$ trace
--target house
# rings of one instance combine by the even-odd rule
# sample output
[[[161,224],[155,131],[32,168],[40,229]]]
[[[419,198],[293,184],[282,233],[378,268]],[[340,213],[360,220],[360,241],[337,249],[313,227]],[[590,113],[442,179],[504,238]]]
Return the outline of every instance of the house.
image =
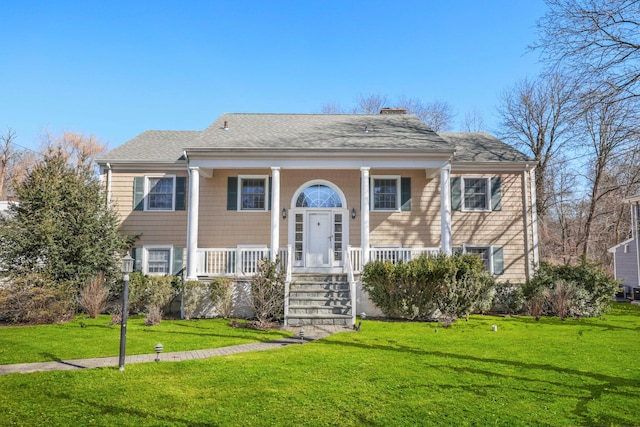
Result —
[[[288,324],[353,324],[357,312],[377,313],[358,284],[363,265],[372,260],[406,261],[425,253],[461,251],[478,254],[498,280],[520,283],[530,277],[538,261],[535,193],[533,189],[535,161],[487,133],[435,133],[417,118],[400,109],[384,109],[377,115],[271,114],[224,114],[203,131],[146,131],[99,159],[108,199],[121,216],[123,233],[141,235],[133,250],[137,268],[147,274],[171,274],[184,269],[186,279],[231,276],[240,284],[256,271],[256,261],[267,257],[280,259],[287,273],[285,320]]]
[[[614,255],[614,274],[616,280],[620,280],[624,290],[624,296],[636,300],[640,300],[640,219],[640,195],[624,200],[630,204],[632,229],[631,238],[607,250]]]

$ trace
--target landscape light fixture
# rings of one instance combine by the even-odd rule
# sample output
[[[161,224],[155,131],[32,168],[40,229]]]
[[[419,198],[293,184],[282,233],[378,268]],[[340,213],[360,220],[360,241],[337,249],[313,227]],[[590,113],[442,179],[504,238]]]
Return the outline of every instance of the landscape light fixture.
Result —
[[[163,351],[163,346],[161,343],[157,343],[155,347],[156,357],[155,362],[159,362],[160,361],[159,357],[160,353]]]

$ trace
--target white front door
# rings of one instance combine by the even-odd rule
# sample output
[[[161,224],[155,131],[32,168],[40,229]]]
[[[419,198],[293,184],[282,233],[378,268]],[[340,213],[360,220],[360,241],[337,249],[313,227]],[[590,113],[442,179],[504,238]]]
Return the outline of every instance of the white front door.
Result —
[[[332,229],[331,212],[309,212],[307,218],[307,243],[306,260],[305,265],[308,267],[326,267],[330,266],[330,248],[332,248]]]

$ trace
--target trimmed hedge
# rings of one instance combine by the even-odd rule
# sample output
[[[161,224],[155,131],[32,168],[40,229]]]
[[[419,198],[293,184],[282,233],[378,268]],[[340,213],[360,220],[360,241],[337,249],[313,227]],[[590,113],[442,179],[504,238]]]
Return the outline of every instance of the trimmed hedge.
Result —
[[[405,263],[401,262],[394,264],[390,262],[375,261],[365,265],[362,278],[364,290],[368,293],[371,300],[387,317],[420,320],[432,319],[438,309],[443,317],[452,318],[463,316],[472,312],[489,310],[492,302],[495,282],[491,275],[486,271],[484,263],[475,255],[458,255],[448,256],[441,253],[434,256],[423,255],[417,259]]]

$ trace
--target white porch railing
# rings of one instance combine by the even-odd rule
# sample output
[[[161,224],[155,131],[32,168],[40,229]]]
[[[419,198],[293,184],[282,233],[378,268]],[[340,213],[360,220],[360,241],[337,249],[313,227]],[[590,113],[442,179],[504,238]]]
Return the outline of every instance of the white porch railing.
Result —
[[[372,261],[389,261],[396,264],[398,261],[407,262],[418,257],[423,254],[430,255],[435,255],[440,252],[440,248],[434,247],[419,247],[415,248],[369,248],[369,259]],[[358,274],[362,272],[362,249],[348,246],[348,256],[354,273]]]
[[[270,258],[270,251],[268,247],[257,247],[255,248],[199,248],[197,251],[197,264],[196,273],[200,276],[250,276],[255,275],[258,271],[258,262]],[[289,266],[291,265],[289,253],[291,252],[289,247],[278,249],[278,255],[280,262],[280,267],[287,273],[287,277],[290,281],[291,274]]]
[[[270,258],[270,250],[266,247],[257,247],[253,248],[198,248],[197,272],[198,276],[252,276],[258,272],[258,261]],[[418,257],[423,254],[434,255],[440,252],[440,248],[419,247],[415,248],[369,248],[369,259],[373,261],[379,260],[395,263],[400,261],[407,262]],[[347,256],[345,260],[345,271],[354,274],[360,274],[362,270],[362,248],[348,246],[347,251]],[[291,282],[293,252],[290,245],[283,248],[279,248],[278,253],[281,269],[286,272],[286,281]]]

